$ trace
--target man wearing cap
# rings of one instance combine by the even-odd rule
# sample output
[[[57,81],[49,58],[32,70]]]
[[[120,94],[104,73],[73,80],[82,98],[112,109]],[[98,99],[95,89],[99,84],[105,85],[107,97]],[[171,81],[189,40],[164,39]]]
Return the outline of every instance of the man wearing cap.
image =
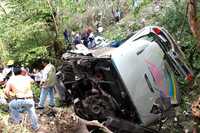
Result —
[[[31,125],[34,130],[37,130],[39,127],[37,121],[37,117],[35,111],[34,103],[33,98],[33,94],[31,88],[31,83],[33,83],[33,79],[32,79],[28,76],[24,76],[22,71],[20,67],[15,67],[14,69],[13,67],[14,76],[13,76],[7,81],[5,89],[5,94],[8,98],[12,99],[9,104],[9,107],[11,115],[10,119],[12,123],[16,123],[17,124],[21,122],[22,120],[22,118],[20,116],[20,112],[24,112],[24,111],[28,112],[29,117],[31,120]]]
[[[13,75],[13,71],[12,68],[13,70],[14,61],[13,60],[9,60],[6,67],[3,69],[2,73],[4,77],[4,81],[6,81]]]

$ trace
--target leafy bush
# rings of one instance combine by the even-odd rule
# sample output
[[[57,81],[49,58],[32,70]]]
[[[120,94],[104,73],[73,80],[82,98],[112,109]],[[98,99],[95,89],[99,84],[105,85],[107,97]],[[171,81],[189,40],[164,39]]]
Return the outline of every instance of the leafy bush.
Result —
[[[180,46],[183,51],[186,55],[186,58],[188,62],[191,66],[195,73],[197,72],[198,73],[200,69],[200,53],[196,48],[197,41],[196,40],[193,36],[190,30],[190,29],[186,13],[187,4],[185,0],[181,0],[177,1],[178,0],[173,0],[172,4],[167,8],[161,12],[160,11],[160,15],[157,19],[157,22],[159,22],[159,26],[160,25],[164,27],[171,33],[172,33],[175,38],[180,41]]]
[[[140,2],[139,6],[137,6],[134,10],[134,15],[137,16],[143,7],[144,7],[148,4],[152,2],[154,0],[142,0],[142,2]]]
[[[40,90],[39,86],[34,83],[32,86],[32,90],[34,95],[35,100],[37,101],[39,99],[40,95]]]
[[[162,12],[158,12],[160,13],[158,19],[157,17],[157,22],[159,22],[159,25],[164,27],[171,33],[172,33],[176,40],[179,40],[180,42],[179,44],[186,56],[186,60],[192,69],[194,73],[194,83],[188,82],[183,79],[179,78],[177,78],[182,97],[180,106],[182,111],[187,111],[190,107],[189,103],[195,99],[199,94],[199,87],[200,78],[197,76],[200,71],[200,52],[196,47],[197,41],[193,36],[190,30],[188,19],[186,13],[187,4],[185,0],[172,0],[172,2],[169,7],[170,8],[165,8]]]

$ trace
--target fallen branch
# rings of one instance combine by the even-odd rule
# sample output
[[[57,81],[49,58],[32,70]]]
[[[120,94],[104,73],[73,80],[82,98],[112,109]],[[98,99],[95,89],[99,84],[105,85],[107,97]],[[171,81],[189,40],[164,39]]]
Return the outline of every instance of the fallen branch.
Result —
[[[0,7],[6,16],[7,15],[8,15],[6,10],[1,4],[0,2]]]
[[[81,122],[82,121],[86,126],[94,126],[99,128],[105,133],[112,133],[112,131],[111,131],[106,127],[102,124],[97,121],[93,120],[95,121],[89,121],[79,118]]]
[[[111,131],[106,127],[102,124],[95,120],[93,121],[88,121],[83,119],[79,117],[73,113],[69,114],[71,113],[66,112],[62,112],[56,117],[60,119],[58,119],[55,121],[57,126],[57,133],[67,132],[68,133],[90,133],[89,129],[93,130],[94,129],[99,129],[104,133],[112,133],[112,131]]]

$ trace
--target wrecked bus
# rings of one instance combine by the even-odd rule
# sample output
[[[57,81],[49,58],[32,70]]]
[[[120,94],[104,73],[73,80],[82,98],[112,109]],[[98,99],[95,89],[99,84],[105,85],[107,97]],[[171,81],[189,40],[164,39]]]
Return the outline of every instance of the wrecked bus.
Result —
[[[177,81],[175,77],[180,76],[188,80],[192,80],[192,72],[185,63],[182,58],[184,55],[170,34],[163,28],[155,26],[150,26],[142,29],[133,35],[117,48],[106,47],[90,50],[84,48],[80,49],[84,52],[68,52],[63,55],[63,64],[60,70],[60,76],[66,90],[64,97],[65,100],[71,98],[73,102],[76,114],[82,118],[89,120],[96,120],[107,123],[107,126],[114,132],[137,132],[138,129],[145,130],[140,127],[146,127],[151,124],[168,116],[175,105],[178,105],[180,101],[180,95]],[[125,128],[123,128],[123,122],[125,123]],[[127,126],[128,124],[131,129],[131,131]]]

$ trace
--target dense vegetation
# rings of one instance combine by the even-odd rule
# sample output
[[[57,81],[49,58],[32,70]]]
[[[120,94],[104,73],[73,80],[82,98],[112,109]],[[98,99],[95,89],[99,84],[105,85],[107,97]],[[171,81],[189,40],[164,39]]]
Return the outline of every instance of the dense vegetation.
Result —
[[[0,35],[2,50],[1,60],[5,63],[9,59],[13,59],[17,62],[27,65],[31,63],[38,58],[46,56],[53,58],[59,58],[63,51],[66,46],[64,42],[63,32],[66,29],[70,31],[80,31],[87,26],[91,26],[94,27],[97,19],[98,13],[102,13],[102,20],[105,26],[109,25],[111,22],[109,18],[113,19],[112,18],[111,13],[112,8],[116,8],[120,4],[116,1],[108,1],[110,0],[100,1],[93,0],[89,1],[85,0],[80,1],[66,0],[53,0],[55,1],[47,0],[5,0],[0,2]],[[130,5],[130,1],[122,1],[122,3],[127,6]]]
[[[88,26],[95,28],[97,23],[101,23],[104,29],[103,35],[107,38],[113,40],[119,40],[128,36],[132,32],[136,31],[144,26],[141,22],[145,18],[145,25],[157,25],[165,27],[180,43],[181,48],[186,55],[186,59],[193,70],[195,75],[198,75],[200,68],[200,53],[197,47],[197,40],[193,36],[189,24],[187,14],[188,9],[187,6],[187,0],[171,0],[167,1],[147,0],[141,0],[138,6],[134,8],[134,0],[106,0],[102,1],[96,0],[79,0],[77,1],[71,0],[1,0],[0,5],[0,47],[1,51],[0,54],[1,66],[5,64],[10,58],[21,64],[29,66],[33,64],[39,57],[47,57],[52,59],[54,63],[58,63],[61,55],[70,44],[65,42],[63,34],[65,30],[77,32],[81,32]],[[118,23],[114,22],[112,11],[117,9],[120,9],[123,18]],[[200,16],[200,8],[197,9],[197,16]],[[159,6],[159,10],[155,11],[157,6]],[[199,7],[199,2],[197,6]]]
[[[0,0],[0,67],[6,64],[8,60],[12,59],[16,62],[26,66],[32,65],[39,57],[46,57],[51,59],[55,64],[59,63],[60,57],[69,45],[69,42],[65,42],[63,34],[65,30],[76,32],[81,32],[88,26],[96,28],[96,24],[100,22],[104,29],[103,36],[111,40],[119,40],[126,37],[131,33],[141,28],[145,25],[157,25],[165,27],[175,38],[178,41],[181,48],[186,56],[186,60],[194,72],[195,78],[194,82],[191,86],[180,79],[180,85],[183,95],[181,113],[191,107],[185,103],[190,103],[199,96],[200,80],[200,50],[197,39],[192,34],[187,14],[188,9],[187,4],[187,0],[142,0],[137,7],[134,7],[134,0]],[[119,22],[115,22],[113,17],[112,10],[120,9],[123,18]],[[197,15],[200,20],[200,1],[197,2]],[[39,91],[37,85],[32,88],[38,97],[39,95]],[[155,9],[159,5],[159,10]]]
[[[186,12],[187,8],[186,0],[160,1],[165,3],[167,7],[161,7],[160,12],[144,13],[143,8],[156,1],[150,0],[143,0],[137,8],[133,8],[134,1],[130,0],[107,0],[103,1],[93,0],[82,0],[78,1],[68,0],[27,0],[4,0],[0,2],[0,34],[1,62],[5,63],[9,59],[13,59],[17,62],[28,65],[35,61],[37,58],[46,56],[55,59],[55,58],[59,59],[64,50],[69,45],[65,43],[63,33],[65,29],[70,31],[81,32],[85,27],[90,26],[94,28],[97,22],[100,21],[105,30],[104,36],[110,39],[120,39],[126,37],[129,33],[142,27],[140,22],[143,17],[147,20],[146,25],[150,24],[163,26],[169,30],[180,42],[181,47],[186,54],[188,60],[193,69],[198,71],[200,68],[200,64],[199,53],[196,48],[196,41],[192,35],[189,26]],[[118,8],[121,10],[124,18],[117,24],[113,21],[112,11]]]

